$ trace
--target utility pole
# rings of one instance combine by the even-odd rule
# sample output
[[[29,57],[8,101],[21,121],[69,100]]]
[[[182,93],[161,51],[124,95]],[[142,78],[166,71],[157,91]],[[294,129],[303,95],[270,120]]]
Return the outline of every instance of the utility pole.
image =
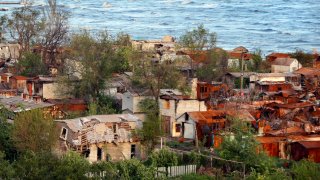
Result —
[[[244,60],[243,62],[244,59],[243,58],[246,52],[247,54],[247,51],[246,50],[242,50],[241,53],[241,71],[240,86],[240,92],[242,97],[243,95],[243,81],[244,71],[243,73],[244,69]]]

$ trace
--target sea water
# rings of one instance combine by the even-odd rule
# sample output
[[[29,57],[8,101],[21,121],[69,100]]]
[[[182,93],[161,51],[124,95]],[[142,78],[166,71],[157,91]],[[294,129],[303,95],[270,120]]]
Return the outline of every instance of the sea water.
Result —
[[[315,49],[320,50],[320,0],[107,0],[57,0],[59,4],[71,13],[70,26],[72,31],[78,31],[81,29],[89,29],[93,31],[107,30],[113,34],[120,32],[124,32],[128,33],[135,39],[158,39],[165,35],[171,35],[178,38],[187,31],[197,27],[198,25],[202,24],[212,32],[217,32],[217,46],[227,49],[231,49],[241,45],[247,47],[249,50],[260,49],[265,53],[278,51],[285,52],[291,52],[298,48],[311,52]],[[45,0],[34,0],[34,7],[41,8],[46,6]],[[0,14],[9,14],[17,5],[5,5],[10,11],[0,12]]]

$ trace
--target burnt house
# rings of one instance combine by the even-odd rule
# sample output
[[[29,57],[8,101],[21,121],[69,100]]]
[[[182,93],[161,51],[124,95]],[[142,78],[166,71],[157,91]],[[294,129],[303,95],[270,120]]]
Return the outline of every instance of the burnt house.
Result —
[[[142,127],[142,123],[140,119],[133,115],[129,114],[112,114],[108,115],[96,115],[65,120],[56,120],[56,124],[60,132],[60,145],[58,148],[59,152],[63,154],[70,150],[84,155],[90,162],[105,161],[116,161],[128,159],[135,157],[140,158],[141,153],[140,148],[140,141],[134,134],[135,130]]]

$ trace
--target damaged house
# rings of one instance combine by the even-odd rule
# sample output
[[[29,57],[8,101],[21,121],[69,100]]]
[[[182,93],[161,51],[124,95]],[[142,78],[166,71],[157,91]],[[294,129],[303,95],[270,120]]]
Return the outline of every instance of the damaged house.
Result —
[[[104,161],[104,160],[111,161],[116,161],[128,159],[135,157],[140,158],[141,153],[140,148],[140,142],[138,138],[134,136],[134,131],[137,129],[142,127],[142,121],[137,117],[130,114],[113,114],[109,115],[97,115],[65,120],[56,120],[57,127],[60,131],[60,147],[59,149],[62,154],[70,150],[75,151],[83,155],[91,162]]]
[[[176,122],[175,134],[177,134],[177,137],[183,137],[181,138],[197,141],[203,141],[206,137],[206,146],[209,147],[213,146],[217,147],[221,144],[222,140],[222,136],[221,131],[229,127],[230,122],[227,117],[238,118],[249,123],[255,122],[255,118],[245,109],[239,110],[215,110],[203,111],[187,112],[181,115],[180,117],[176,118]]]

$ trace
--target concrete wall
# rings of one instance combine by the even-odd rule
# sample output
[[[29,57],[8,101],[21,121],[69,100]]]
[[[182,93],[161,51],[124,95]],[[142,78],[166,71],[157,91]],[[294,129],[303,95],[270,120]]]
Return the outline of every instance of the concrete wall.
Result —
[[[98,148],[101,148],[102,152],[102,157],[101,161],[105,161],[107,156],[108,155],[109,155],[111,159],[111,161],[119,161],[129,159],[131,159],[131,145],[136,145],[136,152],[135,154],[138,159],[140,156],[140,152],[141,146],[140,148],[140,143],[136,142],[131,143],[129,142],[127,143],[118,143],[117,145],[113,143],[108,143],[104,144],[104,143],[95,144],[91,144],[90,147],[90,153],[88,158],[87,159],[91,162],[97,162],[98,160]]]
[[[298,69],[302,68],[302,65],[297,61],[299,60],[294,60],[290,65],[290,66],[273,65],[271,67],[271,72],[274,73],[280,73],[289,72],[293,72]]]
[[[297,70],[298,69],[302,68],[302,65],[297,61],[299,60],[294,60],[292,64],[290,66],[290,72],[293,72]]]
[[[127,109],[131,111],[133,113],[138,113],[142,112],[139,107],[139,103],[143,100],[147,98],[151,98],[152,97],[144,96],[138,96],[134,95],[129,92],[127,92],[123,94],[122,103],[122,110],[126,110]]]
[[[72,97],[67,94],[68,88],[64,87],[60,87],[62,86],[58,83],[44,83],[43,86],[42,91],[42,95],[44,99],[60,99],[67,98]],[[40,93],[41,95],[41,92]]]
[[[290,72],[290,66],[286,66],[276,65],[271,65],[271,73],[283,73]]]

